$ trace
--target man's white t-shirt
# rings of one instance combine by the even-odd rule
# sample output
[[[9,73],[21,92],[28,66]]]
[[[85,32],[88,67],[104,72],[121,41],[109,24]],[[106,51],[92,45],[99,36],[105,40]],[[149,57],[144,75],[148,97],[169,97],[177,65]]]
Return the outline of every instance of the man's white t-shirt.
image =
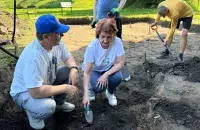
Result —
[[[112,42],[109,48],[107,49],[102,48],[101,44],[100,43],[99,39],[96,39],[91,42],[88,46],[85,53],[84,58],[83,64],[82,65],[82,69],[85,70],[86,63],[93,63],[93,69],[91,70],[101,72],[106,71],[111,68],[114,64],[116,60],[116,58],[125,54],[123,46],[123,44],[120,38],[116,37],[115,37]]]
[[[59,44],[59,45],[53,47],[51,51],[48,51],[41,46],[41,45],[36,38],[35,40],[26,47],[21,54],[16,65],[15,69],[14,76],[11,86],[11,90],[10,92],[11,96],[14,96],[19,93],[27,91],[30,88],[34,88],[39,87],[43,85],[52,84],[52,83],[55,79],[55,63],[52,62],[56,62],[58,63],[62,61],[64,62],[67,59],[72,56],[68,50],[67,50],[63,42],[61,40]],[[54,60],[51,59],[55,58],[54,59]]]

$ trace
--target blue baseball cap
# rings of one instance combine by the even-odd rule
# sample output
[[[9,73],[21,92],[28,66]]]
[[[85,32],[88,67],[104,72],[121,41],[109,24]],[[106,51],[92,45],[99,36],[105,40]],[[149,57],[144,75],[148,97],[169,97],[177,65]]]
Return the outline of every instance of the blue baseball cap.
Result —
[[[65,33],[71,28],[67,25],[62,24],[55,18],[56,17],[50,14],[45,14],[47,15],[43,15],[38,18],[35,24],[37,34],[38,33],[44,34],[47,33],[54,33],[52,32],[61,33]]]

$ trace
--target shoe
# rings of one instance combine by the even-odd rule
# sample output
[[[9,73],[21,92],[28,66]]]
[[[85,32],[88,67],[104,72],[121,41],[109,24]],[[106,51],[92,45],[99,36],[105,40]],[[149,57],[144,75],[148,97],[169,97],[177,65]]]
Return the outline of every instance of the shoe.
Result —
[[[165,59],[169,57],[169,55],[170,54],[166,53],[166,51],[163,51],[163,53],[162,51],[160,55],[155,58],[159,59]]]
[[[109,104],[112,106],[116,106],[117,104],[117,100],[115,95],[114,94],[110,94],[106,88],[106,96],[109,101]]]
[[[183,66],[185,62],[184,61],[184,60],[179,57],[175,58],[175,64],[176,66],[180,65]]]
[[[26,110],[26,114],[27,114],[30,126],[35,129],[43,129],[45,126],[44,120],[40,119],[33,118],[30,112]]]
[[[95,101],[95,94],[92,90],[88,90],[88,94],[90,101]]]
[[[65,103],[61,105],[57,105],[56,107],[56,111],[70,112],[74,110],[75,109],[75,105],[67,102],[63,102]]]

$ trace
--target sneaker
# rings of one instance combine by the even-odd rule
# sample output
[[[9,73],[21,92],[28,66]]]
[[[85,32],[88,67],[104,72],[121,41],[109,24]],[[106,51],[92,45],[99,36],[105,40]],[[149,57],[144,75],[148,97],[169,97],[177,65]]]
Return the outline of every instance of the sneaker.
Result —
[[[26,114],[27,114],[30,126],[35,129],[43,129],[45,126],[44,120],[40,119],[33,118],[30,112],[26,110]]]
[[[109,104],[112,106],[116,106],[117,104],[117,100],[115,95],[114,94],[110,94],[106,88],[106,96],[109,101]]]
[[[168,55],[164,50],[163,53],[162,51],[160,55],[155,58],[159,59],[164,59],[169,57],[169,53]]]
[[[70,112],[74,110],[75,109],[75,105],[67,102],[63,102],[65,103],[61,105],[57,105],[56,107],[56,111]]]
[[[95,101],[95,94],[92,90],[88,90],[88,94],[90,101]]]
[[[185,62],[184,61],[184,60],[179,57],[175,58],[175,64],[176,66],[180,65],[183,66]]]

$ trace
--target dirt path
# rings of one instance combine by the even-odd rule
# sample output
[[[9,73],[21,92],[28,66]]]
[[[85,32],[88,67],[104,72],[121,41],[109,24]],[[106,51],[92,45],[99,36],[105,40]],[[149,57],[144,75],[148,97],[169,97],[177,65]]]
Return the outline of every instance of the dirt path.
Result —
[[[88,130],[109,130],[113,129],[120,130],[200,130],[200,87],[200,57],[199,46],[200,40],[199,34],[194,33],[190,33],[188,43],[185,54],[185,66],[174,66],[174,63],[168,59],[164,60],[159,60],[155,58],[163,48],[155,32],[149,31],[148,24],[144,23],[135,23],[137,24],[123,25],[123,34],[124,46],[126,53],[126,61],[131,73],[132,79],[127,82],[123,82],[117,90],[116,95],[118,99],[118,107],[110,107],[104,93],[97,95],[97,100],[92,103],[92,109],[94,113],[94,124],[90,125],[87,124],[84,118],[83,108],[81,103],[82,93],[82,88],[80,85],[80,95],[78,101],[73,101],[76,105],[76,110],[70,113],[56,113],[51,118],[46,121],[46,129],[51,130],[57,129],[62,130],[66,129],[79,130],[83,129]],[[5,130],[12,130],[30,129],[25,113],[17,108],[8,95],[8,93],[12,77],[12,71],[0,69],[0,125],[0,129]],[[67,46],[75,57],[79,65],[81,65],[85,49],[88,44],[94,37],[94,29],[92,29],[88,26],[71,26],[71,30],[64,37]],[[178,55],[180,37],[179,36],[181,32],[177,31],[174,38],[174,42],[171,49],[174,56]],[[159,33],[163,36],[169,29],[159,27]],[[146,53],[146,61],[144,64],[144,55]]]

